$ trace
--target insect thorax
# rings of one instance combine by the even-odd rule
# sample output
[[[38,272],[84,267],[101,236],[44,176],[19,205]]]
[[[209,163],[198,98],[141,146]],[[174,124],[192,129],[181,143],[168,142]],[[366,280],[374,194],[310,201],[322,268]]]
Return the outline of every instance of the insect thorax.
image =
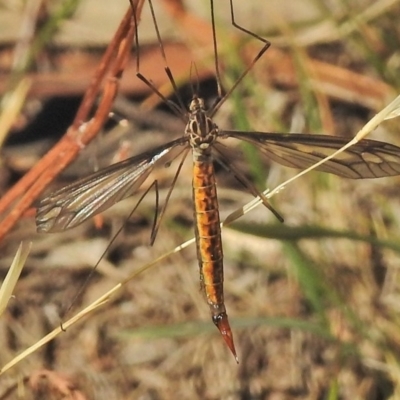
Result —
[[[190,143],[193,148],[198,148],[205,150],[216,140],[218,132],[218,127],[207,114],[207,112],[205,108],[203,99],[194,96],[189,107],[189,119],[185,129],[185,134],[190,136]]]

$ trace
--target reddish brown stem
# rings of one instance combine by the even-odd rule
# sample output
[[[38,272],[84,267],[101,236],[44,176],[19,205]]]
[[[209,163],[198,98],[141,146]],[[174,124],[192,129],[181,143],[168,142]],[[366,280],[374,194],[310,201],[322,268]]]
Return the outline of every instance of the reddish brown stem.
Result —
[[[16,202],[12,210],[5,216],[0,225],[0,241],[10,231],[19,219],[55,177],[76,158],[82,148],[90,142],[97,134],[108,117],[110,111],[118,89],[118,84],[128,59],[132,43],[136,30],[135,23],[139,18],[144,0],[138,0],[136,20],[132,14],[132,7],[127,11],[113,39],[110,43],[94,76],[92,82],[87,90],[74,120],[72,124],[63,137],[41,160],[41,161],[22,178],[0,199],[0,214],[4,213],[12,204]],[[100,103],[93,118],[85,123],[96,99],[106,75],[109,70],[108,78],[105,83]],[[113,66],[111,64],[116,54]]]

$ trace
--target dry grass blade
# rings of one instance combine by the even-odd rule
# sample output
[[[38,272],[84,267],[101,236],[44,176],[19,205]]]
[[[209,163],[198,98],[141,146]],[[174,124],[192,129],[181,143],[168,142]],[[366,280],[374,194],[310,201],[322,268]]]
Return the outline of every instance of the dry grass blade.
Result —
[[[58,328],[55,329],[25,350],[16,357],[10,361],[0,369],[0,376],[30,355],[65,331],[76,323],[84,318],[89,316],[100,307],[105,304],[120,290],[130,281],[145,271],[176,253],[181,251],[196,242],[194,238],[183,243],[172,250],[165,253],[151,262],[144,265],[139,268],[133,273],[125,279],[117,284],[107,292],[69,319],[61,324]],[[16,258],[18,265],[26,259],[29,249],[25,249],[21,250],[22,244],[17,253]],[[19,275],[11,282],[16,282]],[[9,292],[9,289],[5,294],[6,296]]]
[[[11,297],[18,280],[23,267],[30,251],[32,244],[31,242],[27,243],[23,241],[19,246],[9,270],[1,286],[0,291],[0,317],[6,308]]]
[[[3,100],[3,104],[2,111],[0,115],[0,148],[1,148],[14,121],[21,111],[24,102],[25,102],[27,94],[31,86],[32,82],[29,78],[21,80],[18,84],[16,88]]]
[[[77,314],[73,317],[45,336],[28,348],[22,352],[16,357],[9,362],[0,369],[0,375],[4,373],[16,365],[30,355],[52,340],[67,329],[86,316],[91,314],[93,312],[99,307],[106,303],[111,295],[117,291],[120,287],[120,285],[116,285],[113,289],[108,292]]]

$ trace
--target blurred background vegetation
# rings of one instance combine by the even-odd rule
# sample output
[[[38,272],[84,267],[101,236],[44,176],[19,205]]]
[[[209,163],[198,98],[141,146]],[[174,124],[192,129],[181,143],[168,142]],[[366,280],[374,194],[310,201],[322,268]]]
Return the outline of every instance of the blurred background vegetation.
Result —
[[[197,261],[193,245],[132,279],[110,302],[5,373],[0,379],[0,398],[171,399],[400,399],[399,271],[399,177],[354,182],[314,171],[289,185],[271,200],[286,220],[281,226],[262,205],[223,231],[226,303],[241,364],[236,365],[211,321],[199,286]],[[399,93],[400,4],[399,0],[235,1],[237,22],[273,43],[215,117],[221,128],[273,132],[304,132],[352,137],[375,114]],[[128,5],[128,1],[81,0],[77,1],[0,1],[0,89],[2,96],[0,190],[4,194],[26,171],[33,167],[68,127],[104,51]],[[33,240],[33,247],[7,312],[0,318],[1,360],[2,366],[76,312],[136,270],[193,236],[190,162],[185,163],[154,246],[149,246],[155,203],[153,191],[126,224],[87,283],[88,275],[138,199],[129,199],[107,211],[97,226],[92,220],[71,231],[50,235],[36,235],[33,215],[27,215],[0,245],[2,277],[5,273],[21,240]],[[135,78],[137,52],[133,49],[109,123],[95,140],[53,185],[59,187],[119,159],[147,150],[183,134],[181,125]],[[157,19],[170,66],[185,102],[191,97],[192,81],[200,81],[200,92],[211,105],[216,96],[214,62],[208,2],[190,1],[184,2],[162,0],[156,3]],[[230,23],[229,1],[219,1],[216,7],[217,39],[223,86],[227,91],[263,45],[254,38],[237,31]],[[256,150],[232,142],[232,156],[237,167],[261,189],[273,188],[297,172],[260,158]],[[153,25],[146,4],[139,27],[140,72],[174,98],[165,76]],[[252,199],[229,173],[217,170],[218,190],[222,218]],[[399,145],[399,121],[391,120],[375,131],[372,138]],[[163,200],[175,173],[175,164],[155,172]]]

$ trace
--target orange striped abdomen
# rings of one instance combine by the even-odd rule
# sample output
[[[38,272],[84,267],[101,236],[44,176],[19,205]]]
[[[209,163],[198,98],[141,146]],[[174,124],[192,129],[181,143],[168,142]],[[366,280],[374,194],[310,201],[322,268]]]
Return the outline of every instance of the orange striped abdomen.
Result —
[[[223,256],[217,196],[213,164],[211,159],[202,161],[195,160],[193,167],[193,194],[194,214],[197,245],[197,254],[199,263],[201,283],[206,295],[209,305],[218,308],[218,305],[223,304]]]
[[[235,356],[236,356],[231,330],[228,320],[224,303],[223,284],[223,255],[219,213],[214,169],[211,155],[203,153],[200,151],[194,151],[193,172],[193,200],[197,253],[199,265],[201,286],[205,293],[210,309],[213,321],[220,331],[225,341],[228,345]]]

